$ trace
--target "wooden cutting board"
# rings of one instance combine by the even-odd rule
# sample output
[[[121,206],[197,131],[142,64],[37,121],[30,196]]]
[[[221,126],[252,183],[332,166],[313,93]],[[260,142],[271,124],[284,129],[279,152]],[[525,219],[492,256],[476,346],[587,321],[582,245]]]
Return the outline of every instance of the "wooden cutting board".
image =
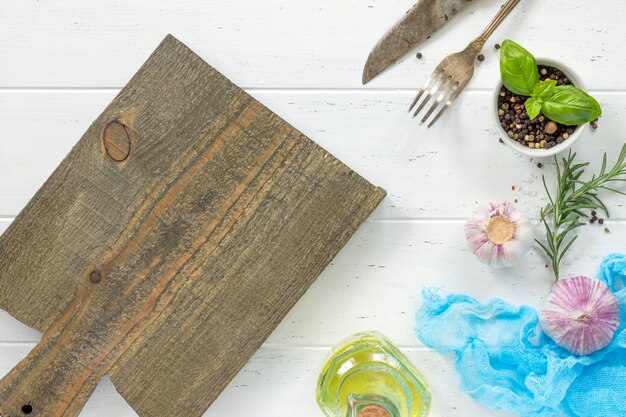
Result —
[[[385,195],[225,78],[172,36],[168,36],[95,122],[0,239],[0,307],[28,325],[45,332],[40,344],[0,382],[0,416],[7,417],[27,416],[77,416],[99,380],[108,373],[119,392],[142,417],[182,416],[193,417],[202,415]]]

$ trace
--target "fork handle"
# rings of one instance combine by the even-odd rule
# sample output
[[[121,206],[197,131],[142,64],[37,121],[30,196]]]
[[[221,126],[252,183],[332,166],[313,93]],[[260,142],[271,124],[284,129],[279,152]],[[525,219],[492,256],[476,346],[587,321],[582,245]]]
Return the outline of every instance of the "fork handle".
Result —
[[[478,38],[473,42],[479,51],[482,48],[488,39],[498,27],[518,4],[519,4],[521,0],[508,0],[501,8],[497,14],[484,31],[480,34]]]

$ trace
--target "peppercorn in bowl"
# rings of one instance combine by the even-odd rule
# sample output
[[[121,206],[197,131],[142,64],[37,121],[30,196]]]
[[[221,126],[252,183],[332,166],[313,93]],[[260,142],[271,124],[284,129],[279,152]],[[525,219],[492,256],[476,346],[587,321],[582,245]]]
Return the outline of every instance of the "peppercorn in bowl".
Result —
[[[492,102],[495,107],[493,111],[495,117],[497,132],[506,144],[522,154],[535,157],[549,157],[564,151],[574,144],[582,134],[586,126],[586,123],[574,126],[565,125],[551,120],[542,113],[533,118],[529,117],[526,107],[526,102],[531,97],[513,93],[499,80],[493,94]],[[557,86],[571,85],[585,90],[583,83],[573,70],[565,65],[549,59],[541,59],[537,58],[537,66],[540,81],[554,80]]]

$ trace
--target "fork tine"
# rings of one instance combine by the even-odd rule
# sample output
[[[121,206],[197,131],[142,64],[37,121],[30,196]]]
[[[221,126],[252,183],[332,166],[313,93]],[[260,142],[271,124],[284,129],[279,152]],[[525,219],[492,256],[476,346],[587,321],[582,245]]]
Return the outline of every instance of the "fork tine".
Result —
[[[410,113],[421,97],[425,91],[426,91],[437,74],[433,73],[432,73],[423,85],[412,103],[408,111]]]
[[[414,113],[412,117],[415,118],[421,111],[429,101],[431,97],[437,93],[445,82],[445,78],[444,78],[442,73],[438,73],[436,79],[437,80],[433,83],[433,87],[429,90],[428,90],[427,94],[417,109]]]
[[[452,92],[455,82],[451,76],[447,77],[439,90],[441,93],[437,98],[433,104],[425,115],[422,119],[420,123],[421,124],[425,123],[430,116],[447,96]]]
[[[454,88],[453,92],[449,98],[446,103],[440,110],[430,123],[429,123],[427,127],[429,128],[434,125],[437,121],[442,115],[452,104],[462,91],[463,89],[460,85],[456,84]]]

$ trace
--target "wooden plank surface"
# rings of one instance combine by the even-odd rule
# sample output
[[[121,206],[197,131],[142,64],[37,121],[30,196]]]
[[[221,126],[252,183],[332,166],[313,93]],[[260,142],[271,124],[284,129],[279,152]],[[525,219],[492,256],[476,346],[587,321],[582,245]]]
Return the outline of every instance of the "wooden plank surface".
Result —
[[[251,362],[245,366],[224,392],[214,403],[204,416],[209,417],[245,417],[258,415],[279,416],[319,417],[321,415],[313,394],[306,387],[315,386],[319,367],[330,353],[330,348],[304,348],[296,350],[284,347],[274,348],[263,347],[257,352]],[[403,350],[413,363],[417,365],[428,379],[434,382],[431,386],[434,399],[430,414],[438,417],[467,416],[485,416],[485,410],[481,405],[458,392],[456,388],[458,380],[448,359],[429,350],[402,346]],[[110,380],[105,378],[89,400],[81,415],[93,417],[136,417],[137,415],[116,391]],[[0,346],[0,356],[4,358],[6,363],[16,362],[32,348],[32,344]],[[488,415],[496,417],[514,417],[508,412],[495,412]],[[0,373],[6,372],[6,366],[0,366]],[[289,400],[297,397],[298,401]]]
[[[239,85],[245,87],[261,86],[265,88],[361,88],[362,67],[371,49],[382,35],[414,4],[415,0],[318,0],[314,2],[295,0],[210,0],[187,0],[183,1],[155,0],[135,2],[61,0],[52,3],[32,0],[5,0],[0,18],[0,51],[5,58],[0,69],[0,87],[121,87],[167,31],[188,42],[189,46]],[[522,41],[538,56],[547,56],[564,61],[577,69],[591,88],[611,89],[623,82],[622,61],[626,47],[622,42],[623,0],[603,0],[601,6],[591,7],[581,0],[524,0],[493,36],[486,48],[486,61],[480,65],[470,88],[493,88],[497,71],[497,55],[492,46],[506,37]],[[412,54],[392,71],[375,80],[365,88],[418,88],[445,55],[463,48],[484,29],[503,2],[499,0],[475,0],[473,4],[419,48],[424,57],[420,61]]]
[[[116,387],[140,416],[200,416],[242,367],[385,195],[222,76],[172,36],[168,36],[89,129],[0,239],[0,306],[20,320],[45,332],[43,339],[23,361],[0,381],[0,415],[17,415],[27,407],[41,416],[77,416],[99,379],[109,373]]]
[[[520,302],[541,305],[544,287],[541,256],[529,257],[526,271],[502,275],[481,266],[467,253],[461,227],[475,203],[498,198],[518,199],[523,210],[532,214],[544,203],[537,176],[553,168],[538,169],[533,161],[513,155],[507,148],[493,145],[493,129],[488,119],[489,94],[497,76],[497,56],[491,45],[510,36],[541,56],[555,57],[574,68],[606,109],[597,132],[589,132],[574,146],[583,159],[599,162],[600,152],[619,148],[626,137],[626,80],[623,76],[626,28],[622,23],[626,7],[622,0],[608,0],[592,4],[568,0],[524,0],[486,46],[486,60],[477,69],[476,78],[448,116],[450,122],[425,131],[406,117],[405,106],[444,54],[459,49],[482,28],[503,1],[483,0],[419,49],[425,58],[411,57],[363,89],[359,84],[363,62],[377,39],[415,0],[349,0],[306,3],[295,0],[212,0],[157,1],[62,0],[52,3],[33,0],[6,0],[0,18],[0,126],[0,231],[17,214],[90,124],[169,29],[254,96],[371,181],[391,193],[374,216],[385,221],[366,224],[330,267],[303,297],[265,345],[207,412],[207,416],[234,417],[275,417],[297,409],[302,417],[320,417],[320,412],[313,400],[315,378],[330,346],[351,331],[379,328],[408,352],[420,345],[412,333],[412,312],[419,304],[420,287],[435,284],[486,298],[493,295],[508,296],[517,288]],[[508,416],[485,409],[460,392],[448,358],[411,355],[434,387],[433,417]],[[567,274],[593,274],[603,256],[612,251],[624,251],[624,199],[610,197],[614,219],[607,236],[598,228],[583,228],[581,242],[565,266]],[[19,359],[30,347],[20,347],[20,341],[36,341],[39,333],[0,313],[0,375],[9,370]],[[102,383],[81,415],[87,417],[136,416],[107,380]],[[310,344],[326,349],[311,354]],[[515,193],[511,188],[513,184],[523,187]]]
[[[537,160],[514,154],[509,148],[499,143],[490,109],[491,91],[470,91],[461,96],[445,122],[435,129],[424,129],[407,115],[406,110],[414,94],[406,91],[346,92],[329,90],[304,92],[253,90],[252,94],[265,105],[282,116],[340,159],[352,161],[350,166],[371,182],[384,188],[389,194],[373,217],[381,219],[460,219],[468,217],[478,202],[501,198],[519,201],[517,206],[532,216],[537,216],[539,206],[547,202],[540,179],[542,174],[551,175],[554,171],[552,158],[540,160],[546,166],[537,168]],[[15,216],[71,147],[75,139],[116,93],[112,91],[87,92],[79,91],[50,91],[45,93],[26,91],[0,92],[0,122],[9,138],[19,138],[19,141],[0,141],[0,215]],[[587,129],[572,149],[599,169],[603,152],[609,152],[609,160],[613,160],[626,138],[626,94],[612,92],[592,91],[602,104],[604,111],[598,130]],[[606,201],[614,218],[626,219],[626,204],[620,196],[610,194]],[[50,142],[56,143],[53,149],[45,145]]]
[[[441,287],[442,291],[466,293],[485,301],[497,296],[512,302],[540,308],[551,284],[551,271],[545,268],[545,260],[536,249],[532,249],[521,265],[507,269],[490,269],[476,262],[466,246],[462,220],[414,220],[390,221],[368,220],[358,231],[285,318],[266,342],[266,347],[276,348],[287,347],[330,347],[348,333],[373,329],[382,331],[402,346],[423,347],[414,335],[414,313],[419,304],[420,292],[423,287]],[[579,234],[585,245],[574,245],[563,266],[563,275],[568,276],[579,274],[594,276],[602,257],[614,251],[626,252],[626,223],[622,220],[581,228]],[[6,343],[39,341],[39,333],[5,315],[0,320],[0,333]]]

